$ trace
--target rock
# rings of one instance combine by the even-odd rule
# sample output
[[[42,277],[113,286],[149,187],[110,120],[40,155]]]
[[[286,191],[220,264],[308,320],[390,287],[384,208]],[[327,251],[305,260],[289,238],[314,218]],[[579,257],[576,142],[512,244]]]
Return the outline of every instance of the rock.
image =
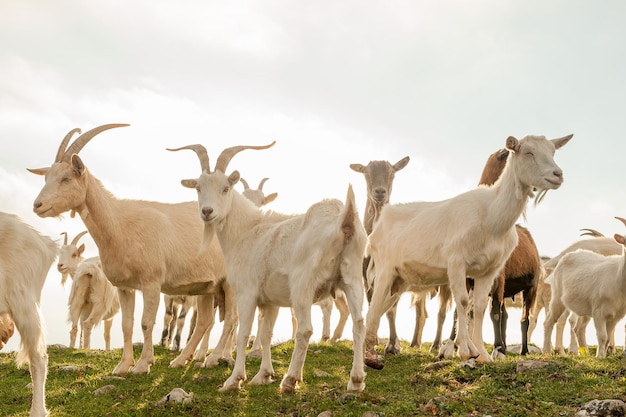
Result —
[[[534,370],[542,369],[552,364],[549,362],[529,360],[518,361],[516,368],[516,373],[522,373]]]
[[[92,394],[97,396],[98,395],[104,394],[115,389],[115,386],[113,385],[106,385],[104,386],[99,388],[93,391],[92,390]]]
[[[193,395],[186,392],[180,388],[175,388],[169,393],[156,403],[156,405],[164,405],[169,402],[180,403],[187,403],[193,400]]]
[[[626,415],[626,403],[623,401],[614,399],[604,400],[599,400],[595,399],[585,404],[573,417],[622,417]]]
[[[64,366],[57,368],[61,371],[68,372],[78,372],[82,371],[82,367],[81,366],[77,366],[70,365],[66,366]]]
[[[329,410],[325,411],[324,411],[317,415],[319,416],[316,417],[331,417],[332,415],[331,411],[327,411]]]

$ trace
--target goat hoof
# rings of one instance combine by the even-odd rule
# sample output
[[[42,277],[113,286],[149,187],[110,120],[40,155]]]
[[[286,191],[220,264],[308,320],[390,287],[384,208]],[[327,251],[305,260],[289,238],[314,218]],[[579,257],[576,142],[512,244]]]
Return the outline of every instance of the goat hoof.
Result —
[[[365,361],[365,365],[373,369],[380,370],[384,368],[384,364],[382,360],[376,356],[374,357],[365,358],[364,363]]]

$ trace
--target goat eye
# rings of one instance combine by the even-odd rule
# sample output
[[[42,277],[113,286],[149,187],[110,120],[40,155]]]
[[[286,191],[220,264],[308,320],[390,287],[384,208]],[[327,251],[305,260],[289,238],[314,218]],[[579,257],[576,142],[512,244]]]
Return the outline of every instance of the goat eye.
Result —
[[[531,152],[526,152],[526,155],[530,157],[534,157],[534,154]]]
[[[224,187],[223,192],[225,194],[229,192],[230,188],[231,187]]]
[[[61,181],[62,183],[66,183],[70,181],[70,178],[68,177],[63,177]]]

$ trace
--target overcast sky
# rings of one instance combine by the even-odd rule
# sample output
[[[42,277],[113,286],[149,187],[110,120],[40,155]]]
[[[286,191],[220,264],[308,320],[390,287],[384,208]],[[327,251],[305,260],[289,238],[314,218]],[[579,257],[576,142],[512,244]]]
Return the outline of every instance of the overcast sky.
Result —
[[[79,218],[38,219],[31,210],[44,179],[25,170],[51,165],[62,137],[73,128],[89,129],[105,123],[128,123],[132,126],[104,132],[80,152],[89,170],[117,197],[175,202],[195,199],[195,193],[180,186],[180,179],[199,175],[198,159],[191,153],[168,153],[165,148],[202,142],[207,148],[212,162],[225,146],[277,143],[271,150],[242,152],[229,165],[253,185],[268,176],[264,190],[280,194],[269,208],[288,213],[303,212],[311,204],[325,197],[344,198],[349,182],[354,185],[361,213],[365,205],[365,180],[348,165],[382,158],[393,163],[408,155],[412,160],[396,177],[391,203],[445,199],[475,187],[487,156],[503,146],[508,135],[540,134],[552,138],[574,133],[573,140],[555,154],[566,182],[519,221],[531,230],[541,255],[553,256],[579,237],[580,228],[594,228],[606,234],[626,233],[613,216],[626,216],[626,200],[621,173],[626,133],[626,4],[622,1],[397,1],[191,1],[27,2],[8,0],[0,5],[0,138],[5,152],[0,153],[0,211],[15,213],[55,240],[63,230],[73,235],[85,229]],[[48,342],[68,344],[66,299],[70,289],[60,287],[60,275],[52,268],[41,300],[48,325]],[[411,338],[413,311],[404,311],[409,320],[402,337]],[[86,236],[87,256],[96,255],[95,244]],[[96,330],[92,343],[102,347],[101,330]],[[120,317],[116,319],[118,332],[117,347],[121,346]],[[160,310],[154,335],[162,330]],[[133,340],[142,340],[137,329]]]

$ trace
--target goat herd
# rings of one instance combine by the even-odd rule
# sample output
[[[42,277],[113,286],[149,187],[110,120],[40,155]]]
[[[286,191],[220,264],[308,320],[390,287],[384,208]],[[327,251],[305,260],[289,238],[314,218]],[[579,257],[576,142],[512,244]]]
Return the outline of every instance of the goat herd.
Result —
[[[219,390],[237,390],[246,379],[246,350],[257,307],[259,320],[256,351],[261,353],[261,367],[248,384],[269,384],[274,378],[270,345],[279,307],[292,307],[295,345],[290,365],[280,385],[281,392],[293,392],[301,380],[308,343],[312,334],[311,305],[318,302],[329,311],[334,301],[343,316],[332,340],[339,338],[349,315],[352,319],[353,359],[347,390],[359,392],[365,389],[365,365],[380,370],[384,363],[375,350],[380,319],[385,312],[390,324],[390,339],[386,353],[400,350],[393,320],[400,295],[410,290],[417,315],[414,345],[421,343],[426,295],[438,292],[440,299],[439,325],[433,346],[441,357],[451,357],[456,350],[461,358],[486,362],[506,352],[504,299],[521,292],[524,302],[522,319],[523,353],[527,352],[530,310],[539,303],[542,284],[553,290],[546,318],[544,352],[551,352],[552,326],[559,321],[556,350],[564,351],[558,335],[570,312],[573,331],[578,337],[569,348],[578,351],[577,342],[584,346],[584,327],[593,317],[598,337],[598,358],[614,348],[613,330],[626,311],[622,288],[625,281],[622,250],[626,237],[618,234],[612,239],[600,236],[580,241],[594,244],[576,252],[574,247],[543,265],[529,231],[515,224],[533,196],[537,204],[548,190],[560,188],[564,174],[554,161],[555,150],[565,145],[572,136],[549,140],[542,136],[508,137],[504,148],[489,156],[479,187],[443,201],[388,205],[394,174],[408,164],[408,156],[395,163],[372,161],[367,165],[353,164],[349,167],[365,175],[368,196],[362,223],[358,215],[353,188],[348,186],[345,201],[326,199],[312,205],[304,214],[288,215],[259,209],[276,197],[248,187],[237,170],[227,174],[228,163],[241,150],[265,150],[275,145],[230,147],[218,156],[212,171],[205,147],[195,144],[169,151],[191,150],[197,154],[201,170],[198,178],[181,180],[182,186],[197,190],[197,202],[167,203],[116,198],[92,175],[78,153],[97,134],[126,124],[108,124],[82,133],[76,128],[64,136],[52,166],[28,171],[45,177],[45,184],[34,202],[34,212],[41,217],[56,217],[68,211],[78,214],[97,245],[99,257],[82,260],[83,245],[78,245],[79,234],[69,245],[66,234],[62,249],[11,214],[0,213],[0,295],[0,346],[18,329],[23,345],[17,357],[18,363],[29,362],[33,386],[32,416],[46,416],[44,387],[47,371],[46,343],[39,305],[43,282],[56,256],[60,273],[74,277],[70,297],[71,347],[75,345],[79,322],[81,326],[80,346],[88,348],[91,328],[103,319],[108,350],[111,317],[121,309],[123,338],[122,357],[113,374],[148,373],[154,360],[152,335],[162,292],[171,301],[178,296],[195,296],[195,329],[171,367],[181,367],[194,360],[203,360],[203,367],[214,367],[221,359],[234,364],[232,373]],[[141,324],[144,340],[141,356],[136,361],[131,347],[136,289],[142,292],[144,309]],[[486,351],[482,333],[484,312],[490,299],[495,338],[492,356]],[[441,325],[452,298],[456,306],[454,331],[445,345],[441,343]],[[91,294],[98,294],[87,314],[71,304],[73,299],[87,299],[81,277],[90,276]],[[221,338],[208,356],[208,336],[218,310],[224,322]],[[605,281],[601,287],[588,277],[601,275]],[[240,181],[246,186],[242,195],[233,188]],[[473,310],[473,327],[468,320],[469,309]],[[370,303],[363,318],[364,298]]]

